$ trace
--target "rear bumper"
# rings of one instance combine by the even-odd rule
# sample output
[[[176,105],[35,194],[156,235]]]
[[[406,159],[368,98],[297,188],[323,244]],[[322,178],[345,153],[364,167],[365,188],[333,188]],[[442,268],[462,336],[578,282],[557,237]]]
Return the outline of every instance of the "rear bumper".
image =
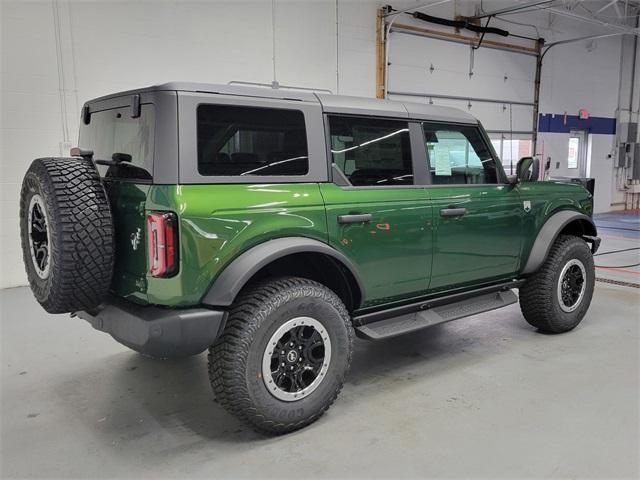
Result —
[[[143,354],[162,358],[181,357],[198,354],[207,349],[218,337],[224,329],[227,312],[202,308],[182,309],[169,309],[150,306],[141,306],[115,297],[111,297],[93,311],[79,311],[74,314],[89,322],[95,329],[108,333],[117,341]]]

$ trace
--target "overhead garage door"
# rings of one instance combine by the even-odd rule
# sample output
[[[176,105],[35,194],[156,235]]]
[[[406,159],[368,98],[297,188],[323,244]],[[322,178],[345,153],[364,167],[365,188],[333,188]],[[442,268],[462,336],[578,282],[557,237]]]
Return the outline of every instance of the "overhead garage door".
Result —
[[[479,119],[487,130],[507,172],[510,173],[518,158],[531,154],[533,121],[534,86],[536,64],[535,54],[502,50],[483,46],[473,51],[469,45],[450,41],[424,37],[393,28],[391,32],[388,46],[389,66],[387,81],[387,92],[389,98],[451,106],[468,111]]]

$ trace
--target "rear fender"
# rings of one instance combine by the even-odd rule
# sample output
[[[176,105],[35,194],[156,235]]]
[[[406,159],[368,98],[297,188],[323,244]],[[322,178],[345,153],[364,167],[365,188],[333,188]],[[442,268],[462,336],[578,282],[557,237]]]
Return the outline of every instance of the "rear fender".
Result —
[[[355,268],[348,258],[328,245],[317,240],[304,237],[283,237],[262,243],[244,252],[229,264],[216,279],[202,300],[202,304],[210,306],[230,306],[240,291],[254,275],[266,266],[283,257],[298,253],[319,253],[327,255],[343,265],[352,275],[361,294],[364,293],[363,285]]]

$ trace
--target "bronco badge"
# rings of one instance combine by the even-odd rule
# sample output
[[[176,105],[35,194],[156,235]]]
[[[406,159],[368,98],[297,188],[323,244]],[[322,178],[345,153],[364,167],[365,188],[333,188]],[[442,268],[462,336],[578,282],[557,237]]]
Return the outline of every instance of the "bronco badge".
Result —
[[[138,227],[136,232],[132,233],[130,237],[133,250],[136,251],[138,248],[141,238],[141,229],[139,228]]]

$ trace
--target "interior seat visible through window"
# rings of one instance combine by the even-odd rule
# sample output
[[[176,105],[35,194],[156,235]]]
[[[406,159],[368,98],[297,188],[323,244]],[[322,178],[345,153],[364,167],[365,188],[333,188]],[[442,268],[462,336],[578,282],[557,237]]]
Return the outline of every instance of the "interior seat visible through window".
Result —
[[[331,115],[329,119],[330,127],[332,160],[341,169],[352,185],[357,186],[378,186],[413,185],[414,182],[408,123],[403,121],[373,118],[368,118]]]
[[[197,112],[198,160],[198,172],[203,175],[230,176],[255,175],[287,176],[304,175],[308,173],[308,154],[305,121],[303,113],[297,110],[213,105],[199,105]]]

